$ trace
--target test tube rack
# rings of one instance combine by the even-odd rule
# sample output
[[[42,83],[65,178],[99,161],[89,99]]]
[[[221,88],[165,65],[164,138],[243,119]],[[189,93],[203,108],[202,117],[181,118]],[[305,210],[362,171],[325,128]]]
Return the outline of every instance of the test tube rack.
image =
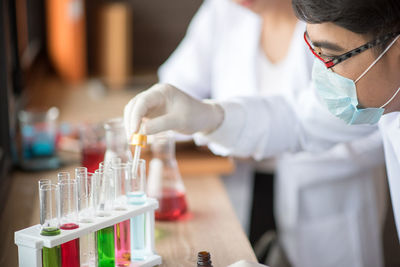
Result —
[[[145,228],[146,252],[147,256],[145,260],[141,261],[132,261],[130,267],[144,267],[160,265],[163,259],[155,253],[154,238],[154,226],[155,228],[154,212],[158,207],[158,200],[149,197],[144,205],[127,205],[125,210],[113,210],[110,216],[104,217],[96,217],[93,223],[80,223],[79,228],[72,230],[61,230],[60,234],[56,236],[46,236],[40,235],[40,225],[35,225],[16,232],[15,233],[15,243],[18,247],[18,251],[19,267],[42,267],[42,247],[51,248],[91,233],[116,224],[132,218],[138,215],[144,214],[146,223]]]

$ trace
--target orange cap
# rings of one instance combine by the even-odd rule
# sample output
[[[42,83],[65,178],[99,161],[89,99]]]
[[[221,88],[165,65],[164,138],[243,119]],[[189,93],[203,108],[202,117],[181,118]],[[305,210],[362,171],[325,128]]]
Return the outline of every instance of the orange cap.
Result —
[[[133,133],[130,139],[130,145],[138,145],[142,147],[145,147],[147,144],[147,136],[145,135]]]

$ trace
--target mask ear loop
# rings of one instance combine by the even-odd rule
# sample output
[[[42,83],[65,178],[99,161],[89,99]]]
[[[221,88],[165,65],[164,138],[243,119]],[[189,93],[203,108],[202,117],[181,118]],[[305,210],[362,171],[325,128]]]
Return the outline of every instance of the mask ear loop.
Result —
[[[399,92],[400,90],[400,86],[397,90],[389,100],[379,108],[383,108],[389,104],[396,96]]]
[[[393,45],[399,38],[400,36],[399,34],[385,49],[373,62],[359,77],[355,80],[355,84],[356,83],[372,68],[385,54]],[[396,93],[397,95],[397,92]]]

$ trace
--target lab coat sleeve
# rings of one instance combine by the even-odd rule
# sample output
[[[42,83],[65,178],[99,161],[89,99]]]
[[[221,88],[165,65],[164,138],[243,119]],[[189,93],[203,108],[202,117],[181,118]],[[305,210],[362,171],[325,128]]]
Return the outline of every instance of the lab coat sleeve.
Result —
[[[377,131],[377,125],[347,125],[342,121],[330,114],[317,97],[314,89],[312,87],[304,90],[298,98],[294,99],[279,95],[266,97],[242,97],[220,102],[225,114],[223,122],[215,131],[209,134],[195,134],[195,141],[199,144],[207,144],[214,153],[225,156],[230,155],[240,157],[252,157],[258,160],[288,152],[292,153],[301,151],[318,152],[327,150],[339,143],[353,141],[369,135]],[[355,153],[362,154],[362,150],[355,149]]]
[[[298,131],[299,121],[287,102],[286,98],[282,96],[271,96],[269,97],[240,97],[221,102],[220,103],[224,111],[225,116],[221,125],[213,132],[207,135],[201,134],[194,134],[195,142],[200,145],[208,143],[210,149],[216,154],[225,156],[230,155],[240,157],[247,157],[251,156],[259,160],[271,156],[273,156],[285,151],[296,151],[298,144],[294,132]]]
[[[172,84],[189,94],[197,98],[205,98],[210,97],[210,87],[211,72],[210,63],[212,58],[213,50],[214,33],[216,25],[216,0],[206,0],[199,9],[193,18],[191,22],[184,38],[177,48],[163,65],[158,69],[159,82]]]

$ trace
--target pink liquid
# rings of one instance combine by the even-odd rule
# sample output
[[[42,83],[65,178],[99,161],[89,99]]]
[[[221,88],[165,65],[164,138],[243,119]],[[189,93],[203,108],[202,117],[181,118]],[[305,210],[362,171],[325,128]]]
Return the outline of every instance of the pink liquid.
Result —
[[[179,219],[182,215],[186,213],[187,209],[187,205],[185,195],[184,193],[169,189],[164,189],[162,196],[159,200],[159,208],[155,212],[155,218],[158,220],[175,220]]]
[[[120,223],[116,224],[114,228],[115,230],[115,242],[116,262],[115,260],[116,266],[129,266],[130,262],[131,253],[130,240],[130,220],[127,220]]]
[[[75,239],[68,242],[61,244],[61,257],[62,267],[80,267],[80,256],[79,239]],[[75,229],[79,227],[77,224],[72,223],[69,223],[61,225],[60,229],[66,230],[70,230]]]
[[[88,170],[88,172],[94,172],[97,168],[98,170],[99,163],[103,161],[104,159],[105,150],[105,146],[102,144],[97,144],[99,145],[95,146],[84,147],[82,153],[82,166],[86,167]]]

